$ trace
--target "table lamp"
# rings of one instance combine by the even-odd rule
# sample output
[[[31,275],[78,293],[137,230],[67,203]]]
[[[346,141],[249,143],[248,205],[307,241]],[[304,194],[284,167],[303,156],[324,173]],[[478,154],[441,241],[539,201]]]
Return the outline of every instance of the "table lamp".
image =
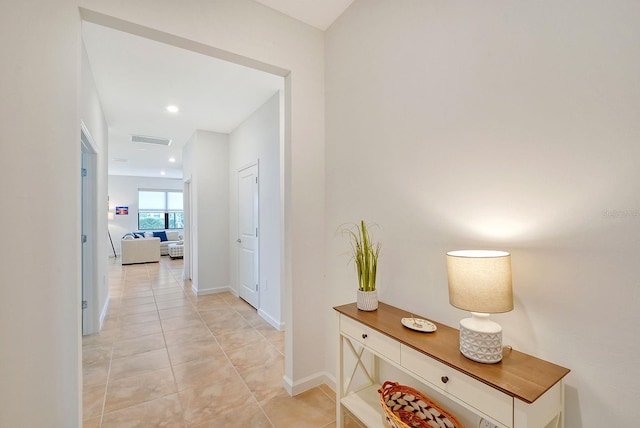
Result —
[[[513,310],[513,300],[511,270],[511,258],[510,253],[502,251],[482,250],[460,250],[447,252],[447,264],[449,295],[450,304],[455,307],[472,312],[472,317],[460,320],[460,352],[466,357],[476,362],[492,364],[502,361],[502,327],[497,323],[489,319],[489,314],[507,312]]]

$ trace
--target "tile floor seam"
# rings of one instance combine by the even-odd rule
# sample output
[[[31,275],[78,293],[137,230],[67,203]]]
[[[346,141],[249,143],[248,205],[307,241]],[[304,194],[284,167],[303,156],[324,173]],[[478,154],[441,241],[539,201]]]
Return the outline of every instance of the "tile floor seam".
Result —
[[[113,354],[113,350],[115,345],[114,341],[111,346],[111,349],[109,361],[109,368],[108,368],[106,380],[104,394],[102,402],[101,410],[100,415],[100,425],[101,427],[103,420],[106,406],[107,392],[108,394],[109,384],[109,378],[111,370],[111,365]]]
[[[169,366],[171,371],[175,393],[178,398],[178,402],[182,411],[182,421],[184,426],[187,427],[188,425],[184,415],[184,408],[181,400],[179,394],[179,387],[177,381],[173,364],[168,350],[168,346],[166,342],[166,338],[165,331],[162,321],[159,315],[159,310],[157,306],[157,302],[155,293],[153,293],[153,287],[152,290],[153,295],[154,299],[154,302],[156,306],[156,310],[158,314],[159,321],[165,347],[165,352],[167,353],[167,357],[169,361]],[[147,271],[148,273],[148,266]]]
[[[144,401],[120,408],[115,409],[111,411],[105,412],[103,410],[103,416],[126,410],[149,403],[153,401],[159,400],[175,394],[175,395],[179,394],[177,390],[176,392],[172,392],[167,394],[158,396],[152,399]],[[143,374],[149,374],[157,371],[161,371],[167,369],[165,368],[161,369],[148,372]],[[136,376],[131,376],[134,377]]]
[[[265,415],[273,427],[273,425],[264,411],[261,407],[253,392],[244,379],[240,374],[235,366],[229,357],[224,349],[218,341],[216,337],[202,317],[200,310],[198,310],[197,306],[190,301],[190,302],[194,307],[195,311],[198,315],[198,317],[208,330],[210,335],[216,343],[220,348],[226,360],[233,369],[238,377],[242,382],[251,395],[253,399],[260,408],[261,412]],[[225,305],[229,306],[228,305],[225,301]],[[188,423],[185,424],[188,426]]]
[[[196,304],[195,304],[189,299],[188,299],[193,308],[201,322],[202,322],[209,332],[210,335],[218,346],[222,349],[222,348],[216,337],[208,326],[204,319],[203,320],[202,315],[198,309]]]
[[[254,327],[253,327],[269,344],[275,348],[278,353],[284,357],[286,355],[282,352],[281,352],[279,348],[274,344],[259,330]]]
[[[180,365],[174,363],[168,351],[169,347],[166,340],[165,330],[162,324],[162,320],[160,320],[160,323],[166,350],[169,358],[170,366],[172,375],[178,398],[178,402],[182,410],[182,420],[185,427],[189,427],[189,423],[185,416],[184,407],[181,399],[180,398],[180,390],[174,368],[175,365]],[[202,323],[206,326],[206,324],[202,318],[198,310],[196,305],[189,299],[183,287],[181,287],[183,293],[189,302],[193,309],[198,315],[198,317]],[[215,337],[212,333],[207,327],[210,335],[219,347],[220,346]],[[154,300],[156,303],[157,308],[157,300],[155,300],[155,292],[154,294]],[[176,279],[172,272],[175,281]]]
[[[106,406],[106,398],[107,392],[105,389],[105,402],[103,403],[103,407],[100,424],[101,426],[104,420],[104,416],[110,414],[139,406],[149,402],[164,398],[174,394],[178,395],[178,387],[170,356],[168,352],[168,347],[166,343],[166,340],[162,326],[161,320],[159,319],[161,331],[163,336],[164,348],[169,363],[169,367],[171,370],[175,391],[169,394],[156,397],[152,400],[148,400],[125,407],[114,410],[110,412],[105,412]],[[112,347],[112,353],[110,361],[109,376],[108,374],[106,389],[110,386],[108,381],[113,360],[113,349],[115,346],[116,341],[114,341]],[[157,370],[153,370],[149,372],[142,373],[135,375],[122,378],[120,379],[124,379],[154,372],[166,369],[166,366]],[[156,298],[152,288],[150,286],[154,300],[154,304],[156,305],[156,314],[158,310]],[[148,268],[145,264],[145,269],[147,272],[147,278],[150,279]],[[183,415],[183,421],[186,427],[186,422]],[[120,317],[120,311],[118,311],[118,320]],[[128,270],[125,268],[125,277]],[[145,354],[142,352],[135,355]],[[124,288],[124,280],[123,282],[122,288]],[[143,337],[148,335],[138,336]],[[180,405],[182,407],[181,402]]]
[[[164,330],[162,326],[162,322],[160,321],[163,338],[165,345],[165,349],[168,355],[171,373],[172,373],[173,382],[175,387],[175,392],[178,397],[178,402],[182,411],[182,418],[183,424],[186,428],[188,425],[184,413],[184,407],[181,399],[180,401],[179,388],[175,374],[174,365],[171,359],[171,357],[168,351],[168,346],[166,342],[166,338]]]
[[[111,367],[113,359],[113,355],[115,347],[116,340],[115,339],[111,341],[111,351],[109,357],[109,364],[107,372],[105,388],[101,411],[100,416],[100,427],[103,424],[106,406],[107,396],[109,389],[109,383],[111,372]],[[120,285],[121,289],[125,287],[123,284]],[[119,313],[117,318],[116,316],[116,322],[119,315]],[[119,325],[117,325],[117,326],[119,330]],[[126,269],[125,274],[126,276]]]
[[[244,378],[239,372],[236,366],[232,362],[224,348],[221,346],[222,351],[227,361],[231,366],[236,374],[241,380],[245,387],[249,392],[251,396],[260,409],[264,415],[269,421],[273,427],[274,426],[270,419],[260,404],[256,397],[254,392],[251,389]]]
[[[205,322],[205,324],[212,335],[220,347],[221,350],[227,361],[231,366],[236,374],[241,380],[245,387],[250,393],[253,400],[267,420],[268,420],[272,427],[276,427],[275,426],[267,414],[264,410],[262,406],[252,390],[247,383],[243,376],[242,376],[233,362],[229,357],[226,350],[221,346],[216,337]],[[201,315],[199,310],[196,309],[201,320],[204,322]],[[238,314],[244,319],[240,313],[234,308],[231,308]],[[225,301],[226,306],[230,307],[230,305]],[[242,347],[233,350],[241,349]],[[251,328],[255,329],[252,325]]]
[[[254,396],[254,400],[256,400],[256,402],[260,410],[270,424],[272,428],[276,428],[274,423],[271,419],[267,413],[264,409],[261,403],[256,399],[255,394]]]

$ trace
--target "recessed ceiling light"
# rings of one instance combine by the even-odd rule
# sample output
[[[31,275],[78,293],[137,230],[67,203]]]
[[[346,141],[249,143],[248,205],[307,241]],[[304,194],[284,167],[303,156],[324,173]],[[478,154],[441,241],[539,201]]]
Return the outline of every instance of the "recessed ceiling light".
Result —
[[[171,157],[168,159],[170,163],[175,163],[176,161],[177,160],[173,157]]]
[[[167,111],[171,113],[175,113],[179,112],[179,108],[177,106],[173,105],[168,105],[166,108]]]
[[[165,171],[160,171],[161,176],[162,175],[165,175],[166,174]]]

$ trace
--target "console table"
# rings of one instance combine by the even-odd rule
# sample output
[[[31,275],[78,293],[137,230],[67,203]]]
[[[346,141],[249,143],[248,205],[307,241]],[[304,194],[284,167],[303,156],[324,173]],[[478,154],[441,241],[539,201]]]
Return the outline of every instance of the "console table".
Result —
[[[380,302],[377,311],[367,312],[358,310],[355,303],[334,307],[338,315],[339,331],[338,363],[336,381],[337,428],[342,428],[344,419],[344,409],[348,409],[351,413],[369,428],[384,427],[384,413],[380,404],[377,391],[382,380],[376,378],[380,361],[385,361],[479,416],[500,428],[564,428],[564,389],[562,380],[571,370],[514,350],[505,350],[503,360],[496,364],[481,364],[465,358],[459,351],[459,330],[432,321],[437,327],[437,331],[432,333],[417,332],[404,327],[400,319],[413,316],[408,312]],[[362,371],[370,382],[366,387],[355,390],[350,386],[358,370]],[[345,376],[345,351],[350,351],[355,358],[355,365],[349,368],[349,375]],[[368,364],[362,359],[365,350],[374,356]]]

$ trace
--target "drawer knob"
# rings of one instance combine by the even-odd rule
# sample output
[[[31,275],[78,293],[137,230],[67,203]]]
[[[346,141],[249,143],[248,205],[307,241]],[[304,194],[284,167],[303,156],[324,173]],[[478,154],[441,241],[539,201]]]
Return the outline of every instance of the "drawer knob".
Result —
[[[446,384],[449,380],[448,376],[442,376],[441,379],[442,382]]]
[[[365,339],[369,336],[365,333],[363,333],[362,336],[363,339]]]

